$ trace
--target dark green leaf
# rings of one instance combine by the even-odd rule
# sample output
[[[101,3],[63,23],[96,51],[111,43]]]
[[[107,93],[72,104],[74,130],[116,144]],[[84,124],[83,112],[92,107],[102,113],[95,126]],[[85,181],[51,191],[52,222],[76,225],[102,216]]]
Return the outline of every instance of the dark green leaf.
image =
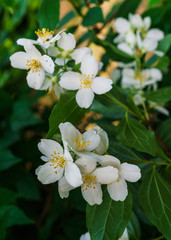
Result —
[[[140,121],[130,118],[128,116],[122,120],[121,121],[118,127],[117,132],[117,138],[124,144],[129,147],[135,148],[137,150],[141,152],[143,152],[151,154],[152,156],[156,156],[158,153],[158,147],[154,133],[151,131],[146,129],[146,128]]]
[[[171,100],[171,87],[164,87],[166,88],[162,88],[155,91],[147,91],[145,94],[145,96],[148,100],[153,101],[159,103],[164,103]]]
[[[9,189],[5,188],[0,188],[0,206],[5,205],[6,205],[15,201],[18,196],[18,194]]]
[[[165,38],[160,41],[157,48],[158,50],[164,52],[166,54],[169,49],[170,49],[171,45],[171,34],[169,34],[165,36]]]
[[[160,137],[164,143],[167,148],[171,151],[171,118],[170,118],[166,120],[161,123],[157,130],[157,132]]]
[[[92,205],[94,206],[87,205],[86,215],[87,219],[87,224],[88,232],[89,230],[91,236],[91,240],[101,240],[118,239],[122,234],[126,227],[131,216],[132,206],[132,201],[131,194],[128,195],[125,201],[113,201],[106,190],[104,193],[103,201],[101,205]]]
[[[168,67],[170,62],[169,58],[170,57],[164,56],[160,58],[159,57],[157,65],[154,67],[159,69],[161,70],[164,70]]]
[[[89,27],[87,26],[91,26],[99,22],[103,22],[104,21],[102,11],[100,7],[92,7],[94,8],[90,8],[88,12],[84,18],[82,23],[83,25],[84,26]]]
[[[130,221],[127,228],[128,229],[129,237],[134,240],[138,240],[141,239],[141,230],[140,226],[139,221],[134,212],[132,212],[131,220]]]
[[[120,7],[118,12],[117,13],[117,17],[121,17],[128,18],[128,14],[130,13],[134,13],[139,5],[141,1],[142,0],[128,0],[130,1],[125,0],[121,6]]]
[[[60,21],[58,25],[58,29],[59,29],[64,25],[69,22],[72,18],[76,16],[75,12],[73,11],[71,11],[65,15]]]
[[[40,8],[38,14],[38,19],[39,25],[41,29],[44,28],[49,28],[51,30],[55,29],[58,23],[59,19],[59,8],[60,8],[59,4],[59,0],[42,0]]]
[[[151,171],[144,177],[142,185],[140,191],[140,195],[141,203],[146,214],[151,223],[153,223],[164,236],[165,238],[169,240],[171,235],[171,200],[170,202],[171,196],[171,189],[170,185],[166,182],[162,176],[157,172],[155,168],[153,168],[153,171]]]
[[[52,138],[52,137],[55,133],[59,131],[58,127],[60,123],[65,122],[70,122],[75,125],[83,116],[87,110],[84,109],[79,107],[75,100],[75,94],[71,93],[67,93],[62,95],[58,103],[57,102],[53,109],[49,119],[49,131],[46,137],[48,138]]]
[[[0,149],[0,171],[1,171],[5,170],[18,163],[21,162],[21,159],[17,157],[16,157],[8,150],[4,149]]]

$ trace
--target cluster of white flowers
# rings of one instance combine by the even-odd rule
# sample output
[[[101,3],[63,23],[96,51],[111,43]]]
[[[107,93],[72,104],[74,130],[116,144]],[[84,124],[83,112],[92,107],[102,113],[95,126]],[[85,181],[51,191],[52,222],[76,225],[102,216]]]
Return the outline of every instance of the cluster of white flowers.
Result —
[[[158,45],[158,41],[162,40],[164,37],[164,33],[160,30],[155,28],[149,30],[149,29],[151,25],[151,21],[150,17],[145,17],[143,20],[142,17],[138,14],[134,14],[136,15],[129,14],[129,22],[128,20],[121,17],[116,19],[115,23],[115,27],[116,31],[120,34],[114,39],[114,42],[118,44],[118,48],[123,51],[130,55],[137,56],[141,55],[148,52],[153,52],[158,55],[163,55],[163,53],[159,51],[156,50]]]
[[[146,53],[152,52],[157,55],[163,56],[162,52],[156,50],[157,48],[158,42],[164,38],[164,34],[161,30],[157,29],[150,29],[151,21],[150,17],[145,17],[144,19],[138,14],[133,15],[129,13],[129,21],[123,18],[117,18],[115,22],[115,28],[119,35],[113,41],[119,45],[117,45],[119,49],[134,57],[135,61],[128,64],[120,63],[117,65],[121,68],[123,68],[121,72],[115,70],[113,74],[113,78],[115,82],[121,77],[121,87],[131,89],[133,94],[133,100],[136,105],[144,105],[145,102],[148,102],[148,106],[150,109],[154,109],[163,114],[169,115],[168,110],[164,108],[162,104],[157,103],[147,100],[144,93],[145,89],[157,90],[157,83],[162,80],[162,72],[158,69],[153,67],[151,68],[142,68],[143,64],[141,63],[143,54],[148,54]]]
[[[121,163],[116,157],[105,154],[108,148],[109,142],[107,133],[98,126],[81,134],[70,122],[60,123],[59,128],[61,133],[64,150],[60,144],[54,140],[42,139],[38,146],[39,149],[43,155],[41,159],[46,162],[44,165],[39,166],[36,170],[36,174],[39,180],[44,184],[54,183],[54,182],[58,181],[58,190],[61,198],[65,198],[69,196],[69,191],[80,186],[83,197],[90,205],[98,204],[102,203],[102,194],[101,184],[107,184],[107,189],[111,198],[116,201],[124,201],[128,193],[127,185],[126,181],[135,182],[139,180],[141,176],[139,167],[135,165],[126,163]]]
[[[23,46],[26,52],[19,52],[15,53],[10,57],[11,65],[15,68],[24,69],[28,69],[27,82],[30,87],[39,90],[49,89],[50,91],[54,90],[58,98],[60,97],[60,93],[63,89],[72,90],[78,90],[76,94],[76,101],[81,108],[89,108],[92,103],[94,98],[94,94],[103,94],[111,90],[112,86],[112,80],[102,77],[95,77],[103,65],[96,60],[92,55],[92,52],[90,48],[86,47],[75,49],[76,45],[76,41],[74,35],[70,33],[66,34],[63,30],[54,36],[54,32],[44,28],[41,30],[36,31],[38,38],[37,40],[26,39],[22,38],[17,41],[17,44]],[[72,71],[72,67],[68,66],[67,64],[70,60],[74,60],[76,65],[80,64],[77,72]],[[42,54],[34,45],[40,46],[43,52]]]
[[[127,228],[126,228],[123,234],[118,240],[129,240],[128,232]],[[86,233],[82,235],[81,234],[80,240],[91,240],[89,232]]]

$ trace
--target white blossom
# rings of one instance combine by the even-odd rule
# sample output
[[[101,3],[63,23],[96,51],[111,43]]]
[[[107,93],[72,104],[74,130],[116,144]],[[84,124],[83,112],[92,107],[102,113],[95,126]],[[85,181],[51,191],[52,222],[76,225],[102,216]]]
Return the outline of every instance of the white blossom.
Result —
[[[43,155],[41,159],[46,162],[44,165],[39,166],[36,170],[36,174],[39,180],[40,181],[44,184],[54,183],[55,182],[59,180],[64,176],[65,176],[67,182],[73,187],[77,187],[81,185],[82,183],[82,179],[80,171],[76,164],[73,161],[72,157],[67,148],[67,146],[65,143],[64,147],[64,151],[60,144],[55,141],[46,139],[42,139],[38,146],[39,149]]]
[[[141,177],[141,173],[139,167],[133,164],[123,163],[121,164],[119,160],[116,158],[112,156],[108,155],[104,155],[103,157],[104,161],[100,164],[104,167],[107,166],[112,166],[118,169],[119,175],[118,179],[110,182],[107,187],[109,194],[112,199],[116,201],[124,201],[126,198],[128,194],[127,185],[126,181],[133,182],[134,182],[138,181]]]
[[[54,64],[52,60],[49,56],[45,55],[42,56],[41,54],[29,40],[26,40],[22,42],[22,43],[26,52],[22,52],[22,51],[15,53],[10,57],[11,65],[15,68],[23,69],[27,69],[29,71],[27,77],[27,82],[30,87],[36,89],[40,89],[42,85],[45,78],[46,73],[51,74],[54,72]]]
[[[92,50],[91,49],[87,47],[83,47],[83,48],[76,49],[71,53],[71,57],[74,59],[76,64],[81,63],[84,58],[86,55],[90,55],[92,54]]]
[[[93,101],[94,97],[94,93],[99,94],[97,95],[103,94],[111,90],[112,86],[112,81],[113,80],[102,77],[96,77],[98,70],[98,64],[96,60],[93,56],[89,55],[85,56],[81,64],[81,74],[79,73],[74,72],[70,71],[63,74],[60,81],[60,85],[65,89],[72,90],[78,90],[76,94],[76,100],[78,104],[81,108],[89,108]]]
[[[102,202],[102,193],[101,184],[106,184],[110,183],[113,179],[117,180],[118,176],[118,170],[112,166],[108,166],[96,168],[96,162],[90,159],[86,158],[80,158],[75,162],[78,166],[82,174],[83,184],[82,182],[81,188],[82,194],[84,199],[91,205],[97,204],[101,204]]]
[[[141,72],[136,72],[132,69],[125,68],[122,72],[122,78],[121,83],[123,88],[130,88],[137,89],[141,89],[147,86],[154,85],[159,81],[163,80],[162,79],[162,74],[160,70],[154,68],[142,70]]]
[[[99,136],[100,137],[100,141],[98,145],[95,149],[95,152],[100,155],[104,154],[104,152],[105,154],[109,146],[109,141],[107,133],[102,129],[98,126],[95,126],[92,130],[96,131],[96,132]]]

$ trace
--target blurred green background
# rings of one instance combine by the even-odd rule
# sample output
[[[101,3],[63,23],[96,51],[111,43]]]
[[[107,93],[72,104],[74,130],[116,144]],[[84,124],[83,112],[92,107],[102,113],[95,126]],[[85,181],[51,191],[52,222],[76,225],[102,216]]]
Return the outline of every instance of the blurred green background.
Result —
[[[23,49],[15,43],[17,39],[23,37],[36,39],[34,31],[43,26],[48,27],[47,19],[49,15],[55,16],[50,24],[51,29],[57,25],[58,30],[67,27],[67,31],[75,34],[79,46],[90,46],[98,60],[102,58],[104,65],[102,74],[108,77],[117,64],[113,61],[109,61],[109,57],[101,46],[99,49],[92,41],[91,35],[88,30],[93,30],[102,39],[106,38],[112,42],[114,35],[112,25],[107,25],[113,20],[112,15],[117,8],[119,9],[115,17],[122,16],[127,18],[129,11],[133,12],[137,11],[141,14],[146,10],[148,11],[143,15],[150,15],[153,22],[153,27],[158,27],[166,33],[169,33],[171,29],[171,21],[170,14],[171,6],[170,1],[153,0],[149,1],[130,0],[122,1],[90,1],[78,0],[62,1],[46,0],[42,1],[38,0],[0,0],[0,13],[1,19],[0,26],[1,30],[0,39],[0,101],[0,240],[24,240],[46,240],[50,239],[57,240],[74,240],[79,239],[80,235],[86,232],[86,221],[85,212],[86,204],[80,193],[80,188],[72,191],[69,198],[64,200],[60,199],[57,190],[57,184],[52,184],[48,186],[43,185],[36,179],[35,170],[41,163],[40,154],[37,148],[37,144],[41,138],[45,137],[48,130],[48,119],[52,108],[57,99],[53,95],[47,96],[45,91],[36,91],[28,87],[26,81],[26,72],[21,70],[13,69],[10,65],[9,58],[13,53]],[[158,234],[157,230],[152,228],[147,224],[146,219],[137,226],[147,231],[142,231],[142,239],[151,239],[153,232]],[[91,16],[87,15],[87,9],[93,6],[103,9],[97,14],[95,19]],[[165,82],[160,85],[171,85],[168,71]],[[99,33],[99,29],[104,25],[102,33]],[[110,34],[106,35],[108,29]],[[133,221],[137,222],[133,216]],[[140,239],[132,237],[131,239]],[[58,4],[61,8],[60,12]],[[101,22],[100,25],[96,22]]]

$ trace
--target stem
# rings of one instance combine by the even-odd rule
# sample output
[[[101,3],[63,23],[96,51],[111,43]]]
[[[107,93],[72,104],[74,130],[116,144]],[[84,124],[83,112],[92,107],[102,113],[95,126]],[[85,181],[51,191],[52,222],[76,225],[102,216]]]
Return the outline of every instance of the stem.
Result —
[[[140,160],[138,161],[129,161],[132,163],[147,163],[155,165],[164,165],[171,166],[171,163],[161,162],[157,162],[145,160]]]
[[[152,240],[159,240],[164,238],[164,236],[163,235],[159,237]]]

